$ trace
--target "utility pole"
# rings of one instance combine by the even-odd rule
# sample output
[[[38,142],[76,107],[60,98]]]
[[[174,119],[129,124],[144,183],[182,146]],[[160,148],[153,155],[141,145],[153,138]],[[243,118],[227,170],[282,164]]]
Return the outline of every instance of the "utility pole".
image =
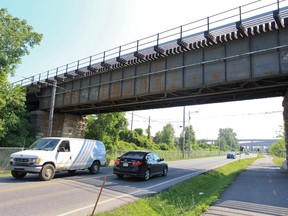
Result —
[[[219,138],[219,155],[220,157],[220,153],[221,149],[220,151],[221,145],[220,146],[221,142],[221,135]]]
[[[51,137],[52,136],[53,126],[54,108],[55,104],[56,89],[57,87],[57,82],[58,81],[54,80],[52,86],[52,90],[50,104],[50,109],[48,123],[48,137]]]
[[[149,140],[151,136],[149,135],[151,135],[150,126],[150,117],[149,115],[148,128],[148,138]]]
[[[133,130],[133,122],[134,112],[132,111],[131,125],[131,130]]]

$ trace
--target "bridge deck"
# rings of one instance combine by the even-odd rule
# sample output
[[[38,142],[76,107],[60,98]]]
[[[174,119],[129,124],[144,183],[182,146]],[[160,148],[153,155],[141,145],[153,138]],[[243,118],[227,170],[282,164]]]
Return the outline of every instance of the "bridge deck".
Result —
[[[89,58],[72,63],[45,74],[44,79],[41,73],[38,80],[33,77],[29,87],[28,103],[31,109],[49,110],[51,91],[51,83],[56,79],[57,87],[55,109],[60,112],[79,113],[83,114],[113,112],[199,104],[279,96],[284,95],[288,87],[288,10],[287,1],[280,1],[282,7],[277,8],[278,4],[270,2],[260,7],[261,14],[255,14],[258,10],[249,10],[255,3],[231,10],[225,13],[206,18],[141,40],[136,43],[131,43]],[[35,90],[40,98],[35,97]],[[243,12],[246,6],[247,10]]]

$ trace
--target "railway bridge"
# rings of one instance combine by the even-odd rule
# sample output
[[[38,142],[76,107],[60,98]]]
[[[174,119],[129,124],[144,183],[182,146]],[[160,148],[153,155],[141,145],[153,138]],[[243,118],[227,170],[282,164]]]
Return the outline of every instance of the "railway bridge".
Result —
[[[65,65],[14,83],[27,87],[27,105],[34,117],[33,121],[36,126],[36,133],[40,136],[67,136],[82,137],[85,124],[84,117],[88,114],[115,112],[214,103],[283,96],[284,119],[287,125],[288,115],[288,4],[287,0],[258,1],[245,5],[156,34]],[[285,128],[288,135],[288,124]]]

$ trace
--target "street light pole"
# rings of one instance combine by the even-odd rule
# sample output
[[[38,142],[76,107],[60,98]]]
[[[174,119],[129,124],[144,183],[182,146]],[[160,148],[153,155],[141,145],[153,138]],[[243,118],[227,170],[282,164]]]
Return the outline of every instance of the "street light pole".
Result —
[[[192,149],[191,141],[190,137],[191,137],[190,131],[191,133],[190,128],[190,110],[188,113],[188,136],[189,150],[188,149],[189,153],[189,159],[190,157],[190,153]]]
[[[54,108],[55,104],[56,89],[57,87],[57,82],[55,79],[53,82],[51,97],[50,104],[50,108],[48,124],[48,137],[51,137],[52,136],[53,126]]]
[[[183,160],[185,156],[184,152],[185,140],[185,106],[183,106],[183,130],[182,135],[183,137],[182,142],[183,140],[182,145],[182,152]]]

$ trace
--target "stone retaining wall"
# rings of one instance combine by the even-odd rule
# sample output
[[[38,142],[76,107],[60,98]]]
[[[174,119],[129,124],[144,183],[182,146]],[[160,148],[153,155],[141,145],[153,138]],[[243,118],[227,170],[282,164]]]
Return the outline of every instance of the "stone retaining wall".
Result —
[[[84,138],[85,133],[86,119],[85,117],[79,115],[75,115],[64,113],[66,114],[59,113],[55,113],[53,119],[53,123],[52,136],[59,137],[65,137]],[[33,133],[34,131],[36,138],[45,137],[48,135],[48,126],[49,112],[47,112],[38,110],[36,111],[31,112],[31,116],[30,121],[33,126]]]

